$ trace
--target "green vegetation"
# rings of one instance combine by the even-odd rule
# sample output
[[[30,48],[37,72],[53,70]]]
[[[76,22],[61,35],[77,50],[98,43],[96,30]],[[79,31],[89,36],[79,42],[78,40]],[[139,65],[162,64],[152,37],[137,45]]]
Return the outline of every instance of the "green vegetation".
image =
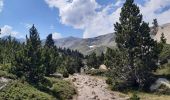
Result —
[[[158,70],[154,73],[157,75],[162,75],[166,76],[170,75],[170,63],[166,63],[168,64],[161,65],[159,69],[156,69]],[[169,78],[170,80],[170,77]]]
[[[158,49],[159,47],[158,43],[151,38],[150,35],[150,28],[148,24],[142,20],[142,14],[140,14],[140,10],[138,6],[134,4],[134,0],[126,0],[121,10],[119,21],[114,25],[115,27],[115,36],[118,49],[114,50],[110,49],[109,48],[105,55],[105,64],[111,68],[109,77],[112,77],[113,81],[112,86],[113,84],[113,89],[120,90],[135,88],[136,89],[149,89],[149,87],[152,83],[154,80],[153,76],[154,76],[152,72],[157,69],[158,56],[161,50],[162,49]]]
[[[131,100],[140,100],[140,99],[135,92],[130,99]]]
[[[0,97],[3,99],[8,97],[10,99],[29,99],[48,100],[63,99],[63,100],[72,98],[73,95],[76,94],[75,90],[72,84],[66,81],[57,79],[52,79],[56,82],[52,82],[50,78],[46,79],[45,77],[50,76],[55,73],[62,72],[63,76],[68,78],[69,74],[72,74],[76,72],[79,72],[81,67],[83,67],[82,59],[85,57],[80,53],[78,51],[74,51],[69,49],[64,49],[56,47],[52,38],[52,34],[49,34],[45,43],[45,45],[42,45],[39,35],[38,31],[33,24],[29,32],[29,36],[26,36],[26,42],[22,43],[18,42],[13,38],[10,36],[5,39],[0,39],[0,58],[2,59],[0,62],[1,66],[0,67],[0,77],[8,78],[12,79],[12,83],[8,84],[0,93]],[[21,81],[16,81],[18,80],[23,80]],[[26,90],[25,92],[23,91]]]
[[[0,91],[0,99],[3,100],[54,100],[56,99],[52,96],[46,93],[42,92],[38,90],[32,86],[25,82],[23,83],[19,81],[14,81],[10,83],[5,87],[7,88],[5,88]]]
[[[93,68],[98,69],[101,64],[104,64],[104,56],[105,56],[103,52],[102,52],[98,57],[94,51],[92,54],[86,56],[87,61],[87,65],[89,68]]]
[[[152,93],[137,91],[132,91],[128,92],[128,94],[131,98],[133,96],[134,92],[135,92],[140,99],[141,100],[169,100],[170,98],[170,96],[169,95],[159,94]]]
[[[170,45],[168,44],[163,44],[162,52],[161,52],[159,56],[160,62],[162,64],[163,64],[167,63],[169,58],[170,58]]]
[[[23,77],[23,75],[26,79],[28,81],[32,83],[36,83],[42,80],[45,73],[45,71],[44,64],[40,62],[42,62],[41,49],[42,51],[41,47],[41,43],[38,32],[34,25],[33,25],[31,29],[30,30],[30,34],[28,38],[26,35],[26,43],[22,49],[17,52],[15,56],[15,60],[12,62],[12,66],[15,66],[12,69],[13,73],[17,75],[19,77]]]
[[[53,94],[61,100],[67,100],[72,98],[72,96],[76,94],[76,91],[74,86],[68,81],[61,80],[53,78],[48,78],[53,85],[52,86],[50,90],[51,90]]]
[[[11,83],[8,83],[7,86],[0,91],[0,99],[9,99],[19,100],[23,99],[44,100],[53,100],[57,99],[62,100],[66,100],[70,99],[77,93],[74,86],[68,81],[63,80],[49,77],[56,73],[60,73],[63,74],[63,77],[68,78],[70,74],[78,73],[84,65],[83,60],[87,60],[87,65],[89,69],[94,68],[96,69],[88,70],[86,73],[90,75],[105,76],[109,77],[105,82],[110,85],[112,89],[117,91],[134,90],[148,90],[150,86],[154,82],[156,78],[163,77],[170,79],[170,65],[167,60],[170,59],[170,45],[166,44],[166,40],[164,35],[162,32],[161,40],[159,43],[152,39],[150,35],[151,30],[148,23],[144,22],[142,19],[143,17],[138,6],[134,2],[134,0],[126,0],[126,1],[121,10],[120,16],[120,20],[114,25],[115,29],[115,37],[117,45],[117,49],[112,49],[108,48],[105,54],[103,52],[101,55],[97,56],[95,52],[85,57],[80,53],[76,50],[72,50],[64,48],[60,48],[56,47],[52,38],[52,34],[48,35],[44,45],[40,39],[38,31],[33,24],[29,32],[29,36],[26,36],[26,40],[23,44],[19,42],[10,36],[6,38],[0,40],[0,77],[9,78],[11,79]],[[165,97],[170,98],[168,95],[170,94],[170,89],[164,86],[161,86],[160,89],[155,92],[155,94],[150,94],[142,92],[136,93],[139,95],[133,94],[130,100],[136,100],[145,99],[150,100],[144,96],[152,96],[156,94],[166,94],[159,98],[163,99]],[[156,34],[158,30],[158,23],[156,19],[154,19],[153,25],[153,34]],[[98,69],[101,64],[105,64],[110,69],[106,70]],[[160,62],[160,66],[157,65],[158,61]]]
[[[17,77],[14,75],[5,71],[0,70],[0,77],[8,78],[12,79],[16,79]]]
[[[71,99],[74,94],[75,96],[76,92],[75,87],[68,81],[63,80],[54,78],[47,77],[45,82],[43,84],[43,82],[36,85],[31,85],[23,80],[18,81],[16,80],[11,80],[11,82],[4,88],[0,91],[0,99],[3,100],[5,99],[10,100],[21,100],[19,99],[26,100],[30,99],[33,100],[55,100],[57,99],[62,100]]]

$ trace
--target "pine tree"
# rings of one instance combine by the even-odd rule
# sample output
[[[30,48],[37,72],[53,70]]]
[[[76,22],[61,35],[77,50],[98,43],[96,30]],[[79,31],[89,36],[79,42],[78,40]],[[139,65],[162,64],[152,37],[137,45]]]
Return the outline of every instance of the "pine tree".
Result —
[[[162,33],[160,39],[160,43],[166,44],[166,39],[164,35],[164,33]]]
[[[136,85],[142,87],[144,87],[144,85],[147,85],[147,81],[152,70],[156,68],[156,64],[158,55],[156,50],[157,46],[157,44],[150,36],[150,29],[148,24],[142,21],[142,16],[140,13],[139,7],[135,4],[134,5],[134,0],[126,0],[126,1],[121,10],[120,17],[120,23],[117,22],[115,25],[116,42],[118,47],[120,51],[121,52],[125,54],[124,58],[122,59],[122,62],[120,59],[120,63],[128,62],[128,65],[125,67],[124,68],[125,64],[122,69],[126,69],[126,73],[128,73],[126,77],[127,81],[131,83],[129,84]],[[124,61],[123,59],[125,59],[128,61]]]
[[[153,23],[152,21],[153,27],[152,26],[153,30],[152,28],[152,34],[155,35],[157,34],[158,30],[158,25],[159,27],[157,19],[153,19]]]
[[[87,62],[87,66],[89,66],[91,68],[98,68],[99,66],[97,60],[96,53],[94,52],[88,56]]]
[[[59,55],[57,51],[57,49],[54,44],[54,40],[52,38],[52,34],[49,34],[47,37],[43,51],[43,56],[42,54],[43,58],[43,62],[45,67],[45,74],[48,76],[51,74],[55,73],[58,65]]]
[[[115,63],[115,61],[116,53],[119,53],[115,51],[117,50],[112,49],[114,50],[110,49],[112,48],[107,48],[107,50],[105,54],[104,60],[104,64],[108,67],[110,67],[112,69]]]
[[[22,77],[24,76],[28,82],[35,83],[36,83],[42,80],[44,75],[45,69],[43,63],[42,65],[42,60],[41,56],[42,56],[41,50],[42,52],[40,37],[39,39],[39,34],[37,30],[34,25],[30,28],[29,34],[30,33],[29,37],[26,36],[26,43],[21,50],[17,52],[15,58],[15,62],[13,62],[13,66],[15,66],[13,70],[16,75],[20,77]]]
[[[126,0],[126,1],[123,7],[122,6],[122,10],[120,14],[120,23],[116,23],[115,25],[116,37],[116,42],[118,47],[120,51],[124,51],[127,52],[127,56],[129,61],[130,66],[131,66],[133,70],[135,66],[134,67],[134,62],[135,58],[137,55],[136,50],[137,52],[139,48],[138,47],[138,41],[140,40],[139,37],[139,32],[138,30],[140,29],[140,25],[142,21],[142,14],[141,16],[140,11],[138,7],[134,4],[134,0]]]
[[[98,63],[99,65],[104,64],[104,56],[105,56],[103,52],[102,52],[100,56],[96,57],[98,58]]]
[[[54,47],[54,40],[52,38],[52,34],[49,34],[47,37],[45,44],[45,46],[50,47],[48,48]]]

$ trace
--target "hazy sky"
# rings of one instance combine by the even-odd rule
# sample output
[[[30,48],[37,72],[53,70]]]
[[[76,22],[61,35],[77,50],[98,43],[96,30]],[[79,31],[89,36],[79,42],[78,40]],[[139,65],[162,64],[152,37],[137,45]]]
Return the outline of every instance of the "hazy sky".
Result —
[[[0,36],[8,35],[10,34],[18,38],[23,38],[29,33],[29,29],[34,23],[37,28],[40,34],[41,38],[45,38],[49,33],[53,33],[53,38],[57,39],[59,38],[71,36],[86,38],[93,37],[113,32],[114,30],[113,24],[118,20],[121,7],[125,0],[0,0],[0,25],[3,34]],[[170,23],[170,0],[135,0],[135,3],[137,3],[141,10],[141,12],[144,16],[144,20],[151,23],[153,18],[157,18],[160,24]]]

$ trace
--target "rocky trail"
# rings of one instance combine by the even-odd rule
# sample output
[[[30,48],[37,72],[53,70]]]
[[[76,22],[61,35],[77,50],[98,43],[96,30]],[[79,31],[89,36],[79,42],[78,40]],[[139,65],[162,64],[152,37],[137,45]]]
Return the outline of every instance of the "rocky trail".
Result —
[[[78,93],[78,95],[72,100],[126,100],[129,98],[117,92],[110,91],[108,88],[107,90],[108,86],[105,82],[105,79],[103,78],[96,77],[85,75],[81,75],[77,74],[70,77],[70,78],[75,86],[76,86]]]

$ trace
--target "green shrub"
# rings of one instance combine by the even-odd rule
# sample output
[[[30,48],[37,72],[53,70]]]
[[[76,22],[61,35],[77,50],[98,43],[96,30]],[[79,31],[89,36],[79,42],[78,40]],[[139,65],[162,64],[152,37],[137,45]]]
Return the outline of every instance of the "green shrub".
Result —
[[[163,49],[159,56],[160,59],[163,64],[167,62],[167,59],[170,59],[170,45],[169,44],[165,44],[167,45],[164,45]]]
[[[130,89],[130,86],[127,85],[130,85],[126,82],[118,80],[120,81],[117,81],[113,80],[112,86],[112,90],[117,91],[127,91],[125,90]]]
[[[140,100],[140,99],[135,92],[130,99],[131,100]]]
[[[64,79],[65,78],[68,78],[69,76],[69,74],[66,70],[63,74]]]
[[[54,78],[51,78],[47,77],[47,78],[51,83],[52,84],[53,84],[50,90],[51,90],[51,91],[55,97],[61,100],[67,100],[72,98],[74,94],[75,95],[76,94],[76,90],[74,86],[68,81],[63,80]]]
[[[9,72],[11,71],[11,64],[1,64],[0,67],[1,65],[0,70],[1,70]]]
[[[109,77],[106,81],[107,84],[111,85],[113,81],[112,78]]]
[[[52,96],[46,93],[44,93],[38,90],[32,86],[27,83],[22,83],[19,81],[14,81],[10,83],[9,83],[5,88],[0,91],[0,100],[54,100],[56,99]]]
[[[12,79],[16,79],[17,77],[14,75],[5,71],[0,70],[0,77],[3,77]]]
[[[75,89],[71,83],[63,80],[58,80],[58,82],[57,80],[55,84],[54,82],[52,89],[51,89],[54,95],[60,99],[63,100],[67,100],[72,98],[74,94],[75,95],[76,94],[76,90]]]

